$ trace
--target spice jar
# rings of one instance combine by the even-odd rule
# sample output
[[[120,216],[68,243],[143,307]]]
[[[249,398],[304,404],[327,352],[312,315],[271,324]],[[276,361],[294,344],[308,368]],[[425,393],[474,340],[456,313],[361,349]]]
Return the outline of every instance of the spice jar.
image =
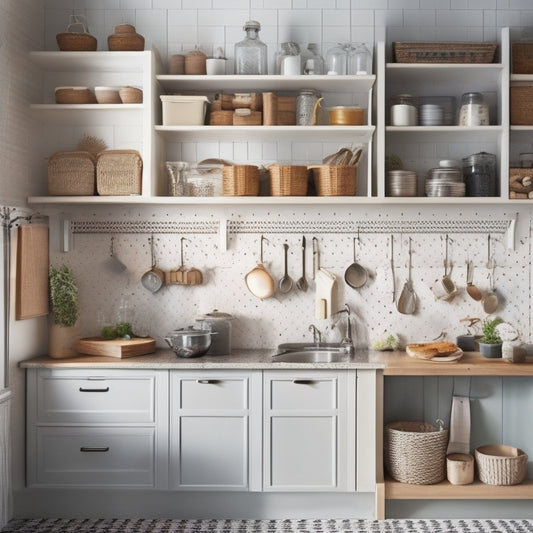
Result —
[[[394,126],[417,126],[418,120],[416,102],[415,98],[408,94],[401,94],[391,98],[390,117],[390,123]]]
[[[470,92],[462,95],[458,124],[461,126],[480,126],[489,125],[489,111],[488,106],[484,101],[483,95],[478,92]]]
[[[259,32],[261,27],[259,22],[250,20],[246,22],[243,28],[246,33],[245,39],[235,44],[235,74],[242,75],[264,75],[268,74],[267,61],[267,46],[259,38]]]
[[[492,154],[484,152],[480,152],[469,156],[463,159],[463,173],[466,189],[466,196],[473,197],[481,197],[496,196],[497,191],[496,182],[496,156]]]
[[[301,55],[299,45],[294,42],[286,42],[281,44],[281,50],[277,55],[276,61],[277,67],[277,74],[284,75],[301,75]]]

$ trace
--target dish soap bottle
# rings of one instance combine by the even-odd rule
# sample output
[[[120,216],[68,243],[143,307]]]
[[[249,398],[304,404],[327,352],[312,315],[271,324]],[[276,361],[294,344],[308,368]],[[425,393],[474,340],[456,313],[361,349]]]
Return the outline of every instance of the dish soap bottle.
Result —
[[[265,75],[268,73],[267,60],[267,46],[259,38],[259,32],[261,27],[259,22],[250,20],[245,23],[243,28],[246,33],[245,39],[235,44],[235,73],[239,75]]]

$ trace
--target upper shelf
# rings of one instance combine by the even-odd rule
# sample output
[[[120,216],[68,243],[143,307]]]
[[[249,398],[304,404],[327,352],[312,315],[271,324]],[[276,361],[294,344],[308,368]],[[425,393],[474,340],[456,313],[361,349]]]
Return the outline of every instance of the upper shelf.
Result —
[[[143,59],[150,55],[152,51],[132,52],[88,51],[89,52],[47,51],[34,51],[30,53],[30,57],[33,62],[45,70],[59,72],[85,72],[89,71],[100,72],[142,72],[145,67]]]

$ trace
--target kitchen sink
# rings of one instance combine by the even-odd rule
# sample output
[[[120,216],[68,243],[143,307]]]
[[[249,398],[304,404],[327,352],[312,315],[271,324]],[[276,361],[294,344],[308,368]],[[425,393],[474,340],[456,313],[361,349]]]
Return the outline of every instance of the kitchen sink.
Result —
[[[326,343],[303,342],[299,343],[283,343],[277,346],[278,353],[289,352],[311,351],[318,352],[324,351],[337,352],[341,352],[345,351],[345,347],[338,343]]]
[[[319,349],[305,349],[303,350],[286,351],[272,356],[272,361],[282,363],[326,363],[345,362],[350,359],[350,355],[339,350]]]

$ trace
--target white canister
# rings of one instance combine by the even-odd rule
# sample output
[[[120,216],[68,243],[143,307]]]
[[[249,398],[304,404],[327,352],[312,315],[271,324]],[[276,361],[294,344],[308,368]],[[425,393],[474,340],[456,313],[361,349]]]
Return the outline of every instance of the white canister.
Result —
[[[226,59],[218,58],[206,58],[206,75],[224,75],[226,72]]]
[[[281,68],[280,74],[289,76],[294,75],[301,75],[301,55],[299,54],[297,55],[288,55],[283,57],[281,62],[280,70]]]
[[[391,125],[396,126],[417,126],[417,111],[415,106],[407,104],[396,104],[391,107]]]

